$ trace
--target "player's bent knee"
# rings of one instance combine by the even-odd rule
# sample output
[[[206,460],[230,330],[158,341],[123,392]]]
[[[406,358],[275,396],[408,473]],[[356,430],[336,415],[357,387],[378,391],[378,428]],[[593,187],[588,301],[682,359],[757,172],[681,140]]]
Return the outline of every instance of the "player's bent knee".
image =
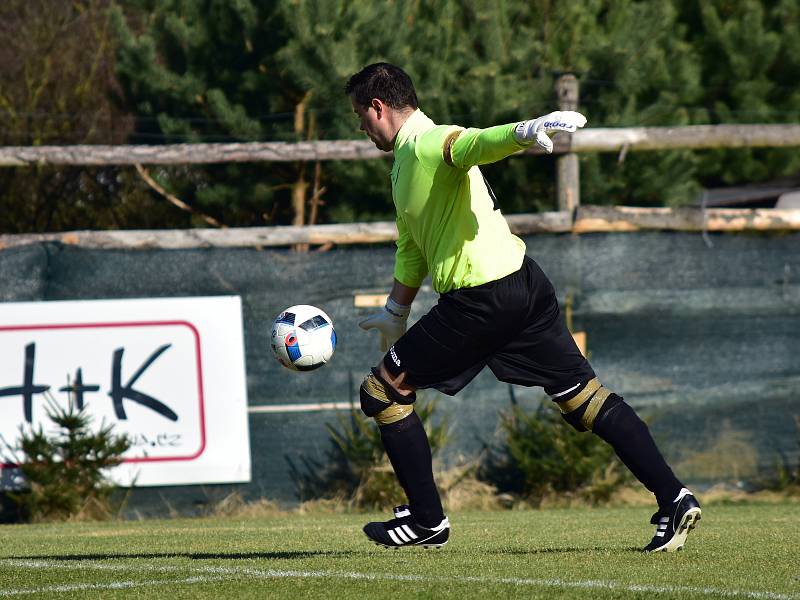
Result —
[[[370,373],[362,383],[360,389],[360,403],[362,411],[367,417],[373,417],[388,407],[391,403],[386,394],[382,384]]]
[[[567,400],[557,402],[563,418],[574,428],[579,431],[593,431],[595,422],[600,415],[622,401],[621,397],[601,385],[598,379],[594,378],[587,383],[577,394]]]
[[[387,425],[401,420],[413,412],[413,406],[409,403],[397,403],[392,396],[399,395],[391,386],[385,383],[373,371],[363,381],[360,390],[360,401],[362,412],[368,417],[374,418],[379,425]]]
[[[379,368],[374,366],[371,370],[371,374],[376,381],[383,386],[383,388],[388,399],[399,404],[413,404],[416,399],[416,394],[413,390],[410,393],[404,394],[397,390],[388,380],[383,377]]]

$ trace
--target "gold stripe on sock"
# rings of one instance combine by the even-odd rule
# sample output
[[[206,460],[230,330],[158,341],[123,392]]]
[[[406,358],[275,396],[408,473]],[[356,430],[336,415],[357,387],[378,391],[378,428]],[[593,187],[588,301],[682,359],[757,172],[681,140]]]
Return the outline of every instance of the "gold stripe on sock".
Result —
[[[371,373],[365,379],[364,383],[367,392],[372,398],[381,402],[385,402],[387,406],[391,404],[392,401],[388,398],[383,384]]]
[[[393,403],[390,406],[374,416],[375,421],[380,425],[387,425],[401,420],[413,412],[413,405],[405,405]]]
[[[586,385],[577,395],[570,399],[562,402],[556,402],[561,412],[565,414],[572,412],[578,408],[598,390],[602,387],[598,378],[592,378]]]
[[[581,419],[582,425],[592,432],[594,422],[601,408],[611,393],[609,389],[601,386],[599,390],[594,395],[589,402],[587,407]]]

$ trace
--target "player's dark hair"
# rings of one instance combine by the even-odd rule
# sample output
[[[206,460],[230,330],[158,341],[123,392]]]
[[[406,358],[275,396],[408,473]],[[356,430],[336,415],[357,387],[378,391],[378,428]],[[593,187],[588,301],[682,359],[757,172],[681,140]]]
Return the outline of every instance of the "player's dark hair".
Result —
[[[355,102],[364,107],[368,107],[373,98],[378,98],[392,108],[399,109],[410,107],[414,109],[418,108],[418,101],[412,81],[408,74],[400,68],[389,63],[381,62],[366,66],[362,70],[350,77],[345,86],[345,94],[353,98]]]

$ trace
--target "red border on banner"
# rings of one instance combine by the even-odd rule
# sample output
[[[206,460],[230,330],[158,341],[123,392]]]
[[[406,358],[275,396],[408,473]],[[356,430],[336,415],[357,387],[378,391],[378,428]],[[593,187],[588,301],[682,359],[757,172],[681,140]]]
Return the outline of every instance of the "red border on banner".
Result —
[[[61,329],[107,328],[145,327],[168,326],[184,326],[189,328],[194,335],[195,343],[200,424],[200,448],[196,453],[186,456],[148,457],[124,459],[123,463],[176,461],[188,461],[197,459],[205,451],[206,443],[203,377],[200,343],[200,336],[196,327],[191,322],[178,320],[176,321],[155,321],[133,322],[66,324],[0,326],[0,332],[11,331]],[[1,463],[0,469],[17,467],[17,463]]]

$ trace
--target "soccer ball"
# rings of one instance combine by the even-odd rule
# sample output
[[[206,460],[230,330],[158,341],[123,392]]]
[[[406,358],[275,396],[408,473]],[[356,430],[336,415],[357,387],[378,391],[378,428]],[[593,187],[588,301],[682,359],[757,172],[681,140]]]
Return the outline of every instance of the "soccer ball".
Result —
[[[337,337],[330,317],[323,311],[316,307],[308,305],[294,305],[281,312],[274,321],[271,333],[271,347],[278,361],[290,370],[309,371],[321,367],[331,359],[336,345]]]

